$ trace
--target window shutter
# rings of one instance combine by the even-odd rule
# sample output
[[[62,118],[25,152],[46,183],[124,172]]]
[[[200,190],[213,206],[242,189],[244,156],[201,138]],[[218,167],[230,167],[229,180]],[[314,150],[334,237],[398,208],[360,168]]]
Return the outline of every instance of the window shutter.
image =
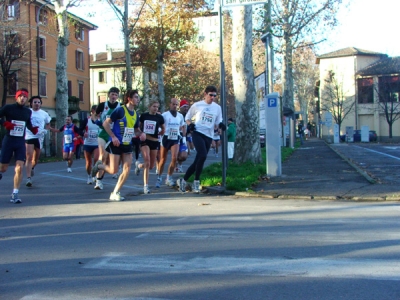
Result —
[[[15,14],[15,18],[18,19],[19,19],[20,15],[20,5],[19,1],[18,1],[14,3]]]
[[[77,50],[75,51],[76,63],[76,69],[79,69],[79,51]]]

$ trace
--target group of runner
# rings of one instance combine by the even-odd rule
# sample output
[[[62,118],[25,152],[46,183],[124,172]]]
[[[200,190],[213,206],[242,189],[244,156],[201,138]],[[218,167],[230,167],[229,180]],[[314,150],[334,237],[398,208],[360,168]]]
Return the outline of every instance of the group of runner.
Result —
[[[189,108],[188,100],[171,98],[169,110],[160,114],[158,101],[150,101],[148,110],[139,117],[136,111],[139,100],[138,90],[127,90],[122,105],[117,101],[120,89],[114,87],[109,90],[107,101],[91,108],[90,116],[82,121],[79,128],[72,124],[72,117],[68,116],[65,121],[65,125],[58,129],[49,127],[50,116],[39,108],[42,102],[40,96],[35,96],[30,99],[31,110],[24,106],[29,94],[25,91],[16,95],[16,104],[7,105],[0,109],[0,117],[5,117],[5,122],[1,124],[7,129],[7,135],[3,141],[0,163],[0,179],[7,168],[13,154],[16,160],[14,187],[10,202],[21,203],[18,193],[22,178],[22,170],[26,156],[27,186],[32,186],[32,178],[42,146],[44,134],[49,130],[64,133],[63,157],[67,162],[67,172],[71,172],[75,139],[83,139],[88,184],[95,183],[94,189],[103,189],[103,173],[116,174],[120,172],[117,182],[109,199],[113,201],[121,201],[125,199],[121,194],[121,190],[129,175],[132,163],[132,157],[135,140],[140,146],[143,162],[138,161],[138,149],[136,153],[135,172],[138,176],[143,168],[144,194],[150,193],[149,182],[149,171],[157,166],[157,179],[155,186],[160,188],[168,152],[171,152],[171,161],[168,167],[165,184],[171,186],[177,184],[181,192],[186,192],[186,182],[193,173],[195,176],[192,190],[196,193],[200,193],[200,176],[216,130],[226,129],[222,119],[221,107],[213,101],[217,95],[217,88],[209,85],[204,92],[204,100],[195,103]],[[182,178],[175,181],[171,178],[175,170],[182,171],[182,162],[186,160],[189,150],[196,147],[196,157]],[[18,108],[21,112],[15,113]]]

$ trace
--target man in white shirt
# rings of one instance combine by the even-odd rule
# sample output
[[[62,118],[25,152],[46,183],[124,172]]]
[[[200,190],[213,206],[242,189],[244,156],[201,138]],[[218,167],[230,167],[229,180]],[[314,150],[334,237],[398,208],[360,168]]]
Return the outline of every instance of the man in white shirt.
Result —
[[[214,134],[214,130],[218,128],[222,130],[226,130],[226,127],[223,123],[221,106],[213,101],[217,96],[217,88],[214,86],[207,86],[204,92],[204,99],[193,104],[186,115],[185,120],[188,125],[188,130],[192,132],[192,137],[194,145],[196,149],[196,157],[192,164],[187,170],[183,178],[177,181],[179,188],[183,194],[186,190],[186,182],[193,173],[195,175],[193,185],[193,190],[196,194],[200,192],[200,178],[207,155],[211,145]]]
[[[26,129],[25,137],[26,149],[26,164],[25,162],[27,179],[26,186],[31,187],[32,185],[32,179],[31,179],[34,175],[34,169],[38,162],[43,144],[44,138],[50,125],[51,118],[49,114],[45,111],[41,109],[42,101],[41,96],[32,96],[29,100],[30,105],[32,113],[31,117],[31,121],[32,125],[38,127],[38,131],[35,135],[28,129]]]

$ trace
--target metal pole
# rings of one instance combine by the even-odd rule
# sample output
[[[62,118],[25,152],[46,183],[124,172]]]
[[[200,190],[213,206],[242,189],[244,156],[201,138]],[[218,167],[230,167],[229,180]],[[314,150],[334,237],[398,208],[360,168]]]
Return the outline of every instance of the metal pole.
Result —
[[[219,5],[219,12],[220,40],[220,46],[219,44],[220,50],[220,101],[222,110],[223,118],[223,122],[227,123],[226,116],[227,114],[226,109],[225,84],[225,72],[223,52],[223,27],[222,4],[222,0],[220,0]],[[227,146],[226,131],[222,131],[222,186],[226,188],[226,182],[227,160]]]

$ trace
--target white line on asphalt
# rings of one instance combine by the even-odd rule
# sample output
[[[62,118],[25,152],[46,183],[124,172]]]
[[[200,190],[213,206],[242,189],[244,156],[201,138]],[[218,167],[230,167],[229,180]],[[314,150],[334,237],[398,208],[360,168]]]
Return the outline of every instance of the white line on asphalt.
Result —
[[[82,296],[75,294],[69,294],[59,295],[61,293],[57,292],[58,295],[53,295],[39,294],[40,293],[25,296],[19,300],[72,300],[70,299],[79,300],[168,300],[170,299],[162,298],[155,298],[141,297],[119,298],[104,298],[92,297]]]
[[[355,147],[366,150],[372,152],[386,156],[388,156],[388,157],[396,159],[396,160],[400,160],[400,158],[398,157],[393,156],[385,153],[381,152],[366,148],[358,146],[355,146]]]
[[[215,256],[213,257],[194,257],[190,258],[183,256],[160,255],[158,256],[137,256],[125,255],[122,253],[112,253],[104,255],[107,257],[94,260],[85,265],[83,268],[117,270],[121,270],[135,272],[158,273],[187,273],[214,274],[240,274],[264,276],[286,276],[338,278],[360,278],[384,280],[400,280],[400,260],[368,259],[357,259],[339,258],[335,259],[309,258],[304,258],[294,259],[273,257],[269,258],[222,257]]]

